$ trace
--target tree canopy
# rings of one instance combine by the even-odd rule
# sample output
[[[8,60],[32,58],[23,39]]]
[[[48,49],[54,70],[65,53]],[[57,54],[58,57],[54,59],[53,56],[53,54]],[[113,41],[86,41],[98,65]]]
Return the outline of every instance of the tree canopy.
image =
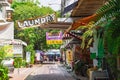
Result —
[[[18,20],[24,20],[38,17],[48,15],[46,14],[51,14],[55,12],[49,7],[45,7],[41,6],[40,8],[39,4],[41,4],[36,0],[37,1],[31,0],[24,1],[22,0],[19,2],[16,0],[12,3],[12,8],[14,8],[13,19],[15,23],[15,38],[20,39],[26,42],[27,42],[28,46],[31,45],[33,45],[33,49],[38,50],[36,49],[41,50],[45,50],[51,48],[58,48],[61,46],[57,45],[47,45],[46,42],[46,34],[44,33],[51,31],[51,30],[43,29],[42,29],[39,27],[30,28],[22,29],[18,28],[17,21]],[[54,30],[52,30],[52,31],[56,31]]]

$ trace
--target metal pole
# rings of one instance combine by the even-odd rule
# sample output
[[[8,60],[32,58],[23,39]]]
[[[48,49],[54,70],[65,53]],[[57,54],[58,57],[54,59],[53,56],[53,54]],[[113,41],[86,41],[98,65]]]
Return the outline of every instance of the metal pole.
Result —
[[[19,73],[19,60],[18,62],[18,75]]]

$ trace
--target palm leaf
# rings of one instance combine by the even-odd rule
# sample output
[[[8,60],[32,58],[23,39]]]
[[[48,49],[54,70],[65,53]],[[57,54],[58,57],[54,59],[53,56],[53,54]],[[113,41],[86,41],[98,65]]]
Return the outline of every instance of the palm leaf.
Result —
[[[93,35],[93,30],[90,29],[88,30],[83,34],[82,39],[81,48],[84,49],[86,44],[86,40],[89,38],[92,39],[90,37],[94,36]],[[89,44],[88,45],[91,43],[91,39],[90,42],[88,41]]]
[[[89,25],[83,26],[81,27],[80,25],[79,29],[85,29],[83,28],[87,29],[82,36],[82,39],[81,48],[84,49],[86,45],[86,41],[90,39],[92,38],[93,34],[94,22],[92,21],[87,24]],[[89,44],[88,45],[91,43],[89,42],[88,41]],[[90,41],[91,41],[92,40],[90,40]]]
[[[99,16],[101,17],[105,17],[106,19],[110,17],[108,16],[113,17],[114,17],[119,14],[120,14],[120,1],[118,0],[109,0],[108,2],[99,9],[97,10],[96,14],[103,14]]]

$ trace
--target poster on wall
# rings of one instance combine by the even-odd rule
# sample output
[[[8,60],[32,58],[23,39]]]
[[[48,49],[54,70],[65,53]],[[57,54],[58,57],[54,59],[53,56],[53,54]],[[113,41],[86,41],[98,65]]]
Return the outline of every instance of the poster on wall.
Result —
[[[23,46],[21,45],[13,45],[14,57],[23,57]]]
[[[66,59],[69,65],[70,63],[71,65],[72,60],[73,62],[73,57],[72,50],[67,50],[66,53]]]
[[[59,32],[54,33],[48,32],[46,32],[46,43],[49,44],[62,44],[62,32],[61,31]]]
[[[6,53],[5,57],[13,57],[13,45],[5,45],[4,48],[5,53]]]

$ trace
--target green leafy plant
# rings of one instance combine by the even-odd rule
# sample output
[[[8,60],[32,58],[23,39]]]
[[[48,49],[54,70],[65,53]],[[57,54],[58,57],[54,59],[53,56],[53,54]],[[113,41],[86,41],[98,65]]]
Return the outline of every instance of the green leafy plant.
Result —
[[[120,25],[119,27],[120,23],[119,24],[120,20],[120,15],[119,17],[120,13],[120,1],[118,0],[108,0],[106,4],[104,5],[99,9],[98,10],[96,13],[97,14],[102,14],[98,16],[99,18],[99,19],[96,23],[96,25],[102,26],[104,29],[103,28],[104,32],[103,30],[104,34],[103,38],[104,42],[104,47],[106,54],[106,55],[110,55],[112,57],[108,58],[110,57],[106,58],[109,60],[107,60],[109,65],[111,68],[113,72],[113,73],[117,73],[118,75],[118,71],[116,65],[117,67],[116,59],[120,52],[120,42],[119,44],[120,40],[120,35],[119,31],[120,29]],[[116,75],[115,77],[117,77]],[[115,79],[117,80],[117,78]]]
[[[3,58],[4,59],[6,52],[5,54],[4,47],[0,47],[0,64]]]
[[[8,72],[8,68],[3,66],[4,65],[0,64],[0,80],[9,80]]]
[[[17,68],[22,66],[22,58],[15,58],[14,61],[14,67]]]
[[[0,80],[9,80],[8,73],[8,68],[2,65],[2,63],[1,63],[4,58],[6,53],[5,52],[3,47],[0,47]]]
[[[82,40],[81,47],[82,49],[87,48],[88,48],[91,43],[92,43],[93,39],[93,33],[94,23],[96,22],[92,21],[90,22],[85,26],[80,26],[78,29],[82,31],[82,30],[86,29],[85,30],[82,36]],[[87,43],[86,44],[86,42],[87,42]]]

